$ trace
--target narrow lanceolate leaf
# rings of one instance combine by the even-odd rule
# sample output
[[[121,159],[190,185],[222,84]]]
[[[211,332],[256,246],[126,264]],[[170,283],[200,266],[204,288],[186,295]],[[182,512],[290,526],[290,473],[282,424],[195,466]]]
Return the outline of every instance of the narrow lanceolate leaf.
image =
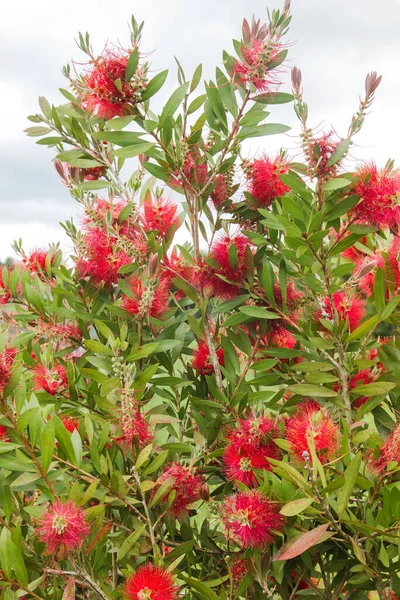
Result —
[[[125,81],[128,82],[132,78],[136,71],[139,59],[139,52],[138,48],[135,48],[132,52],[129,59],[126,67],[125,76]]]
[[[347,179],[342,177],[342,178],[338,177],[330,180],[325,184],[323,188],[325,192],[340,189],[346,187],[350,185],[351,181]]]
[[[139,538],[140,538],[147,526],[143,525],[127,537],[122,544],[118,552],[117,557],[118,561],[122,560],[131,549]]]
[[[269,123],[264,125],[260,125],[255,127],[242,128],[237,138],[237,139],[241,140],[249,138],[257,137],[261,137],[269,135],[273,135],[283,133],[285,133],[291,129],[290,127],[282,124],[273,123]]]
[[[330,524],[325,524],[315,528],[300,536],[288,541],[273,558],[273,561],[282,560],[290,560],[300,555],[307,550],[334,535],[334,532],[326,532]]]
[[[160,119],[160,125],[162,125],[165,121],[168,116],[173,116],[181,104],[184,98],[188,88],[190,82],[186,82],[181,86],[174,91],[165,105],[161,114]]]
[[[309,384],[298,384],[290,386],[288,389],[294,394],[297,394],[302,396],[321,397],[334,397],[338,394],[333,390],[329,389],[322,386]]]
[[[363,396],[374,396],[387,393],[396,387],[396,383],[382,381],[380,382],[376,382],[355,387],[352,391]]]
[[[254,318],[255,319],[278,319],[281,317],[277,313],[267,310],[266,308],[254,306],[239,306],[239,311],[246,315]]]
[[[46,423],[46,424],[42,434],[41,445],[41,450],[42,466],[44,471],[47,472],[53,455],[55,444],[55,429],[54,422],[51,420]]]
[[[350,138],[346,138],[340,142],[328,160],[326,166],[329,167],[335,164],[340,161],[347,152],[349,147],[351,143],[351,139]]]
[[[338,495],[338,512],[340,518],[342,516],[348,504],[351,495],[354,488],[359,471],[362,459],[362,454],[360,451],[352,460],[346,469],[344,473],[345,482],[343,487],[339,490]]]
[[[288,103],[293,101],[293,95],[288,93],[280,92],[275,93],[271,92],[268,93],[260,94],[252,97],[252,100],[259,103],[268,105],[275,104],[279,104]]]
[[[302,512],[307,508],[314,502],[314,498],[302,498],[300,499],[294,500],[284,505],[280,511],[281,514],[289,517],[294,516]]]
[[[76,596],[76,584],[75,579],[74,577],[70,577],[67,582],[63,593],[62,598],[61,600],[75,600]]]
[[[155,76],[147,85],[145,90],[142,94],[142,100],[146,101],[158,92],[161,88],[165,82],[168,75],[168,70],[165,70]]]

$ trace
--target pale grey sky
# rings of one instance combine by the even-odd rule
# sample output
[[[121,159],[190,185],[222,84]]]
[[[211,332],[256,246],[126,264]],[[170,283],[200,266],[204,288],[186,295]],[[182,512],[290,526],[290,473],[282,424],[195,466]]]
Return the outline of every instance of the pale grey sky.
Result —
[[[174,54],[179,58],[186,72],[190,74],[199,62],[203,62],[205,77],[213,77],[214,67],[220,65],[222,49],[231,50],[231,37],[240,38],[242,18],[254,15],[266,20],[266,8],[281,7],[283,0],[224,0],[206,0],[194,2],[187,0],[90,0],[20,0],[8,3],[3,0],[0,27],[0,206],[0,258],[11,254],[10,243],[21,236],[27,250],[58,240],[69,247],[58,222],[77,214],[77,206],[64,189],[51,163],[53,152],[34,143],[34,138],[27,138],[23,131],[29,124],[25,116],[37,111],[37,96],[44,95],[53,103],[63,102],[56,89],[67,84],[59,69],[72,58],[79,62],[83,57],[73,41],[78,31],[90,31],[94,48],[100,53],[107,39],[126,46],[129,42],[128,21],[133,11],[138,20],[146,20],[143,50],[153,51],[150,58],[153,71],[170,68],[169,80],[163,89],[164,98],[176,86]],[[365,74],[375,69],[384,77],[373,109],[353,151],[354,160],[374,158],[381,165],[391,156],[399,164],[400,121],[398,116],[400,92],[400,0],[292,0],[293,21],[290,33],[289,66],[298,66],[303,71],[303,87],[310,110],[312,126],[322,124],[326,130],[333,126],[338,133],[344,135],[363,89]],[[299,130],[290,105],[273,108],[271,120],[293,126],[289,135],[257,139],[248,150],[252,156],[259,151],[275,152],[281,145],[297,153],[295,137]]]

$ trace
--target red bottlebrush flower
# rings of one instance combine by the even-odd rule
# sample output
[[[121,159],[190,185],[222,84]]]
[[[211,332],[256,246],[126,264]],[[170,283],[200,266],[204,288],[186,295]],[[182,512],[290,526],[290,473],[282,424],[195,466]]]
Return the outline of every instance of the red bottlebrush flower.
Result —
[[[210,196],[215,208],[219,210],[222,208],[228,198],[227,185],[226,179],[225,179],[224,175],[220,174],[214,180],[214,184],[216,181],[216,185]]]
[[[281,451],[278,446],[274,443],[274,438],[279,437],[279,430],[275,422],[270,418],[263,416],[256,417],[252,412],[246,419],[238,420],[236,427],[228,432],[227,437],[229,443],[225,450],[224,456],[225,472],[228,479],[240,481],[248,487],[257,486],[257,480],[254,473],[254,469],[258,469],[271,470],[271,465],[267,459],[272,458],[278,460],[281,456]]]
[[[238,558],[233,558],[231,565],[230,570],[232,578],[233,584],[236,585],[240,584],[248,572],[248,568],[245,560]]]
[[[266,339],[267,345],[282,348],[292,349],[296,344],[296,340],[288,330],[284,326],[279,323],[274,323],[270,325],[270,330],[266,334]]]
[[[185,261],[185,259],[174,250],[168,258],[167,254],[164,258],[164,266],[163,277],[170,281],[172,286],[172,280],[177,277],[182,279],[190,284],[191,284],[194,276],[194,271],[192,266]],[[177,300],[181,299],[185,297],[183,290],[178,290],[174,293]]]
[[[100,179],[104,174],[105,172],[105,168],[101,166],[99,167],[95,167],[83,169],[84,179],[88,181],[92,181]]]
[[[103,55],[93,62],[91,70],[82,80],[81,100],[83,108],[97,117],[103,118],[107,120],[119,116],[123,116],[131,113],[132,105],[141,101],[141,94],[146,86],[146,80],[144,72],[139,66],[130,81],[125,81],[125,75],[130,53],[125,52],[118,54],[107,49]]]
[[[262,548],[274,541],[273,533],[282,529],[284,521],[283,517],[279,513],[279,507],[273,503],[260,492],[256,490],[245,492],[239,492],[232,496],[227,497],[222,506],[222,518],[226,531],[227,537],[233,539],[241,548]]]
[[[1,425],[0,426],[0,441],[7,442],[9,441],[9,438],[7,436],[7,429],[5,426]]]
[[[380,472],[387,468],[387,467],[390,462],[397,462],[400,466],[400,423],[397,426],[381,447],[379,456],[376,460],[371,457],[370,460],[370,465],[375,471]]]
[[[189,152],[185,158],[182,169],[183,173],[188,181],[194,186],[198,188],[202,188],[208,180],[208,168],[206,164],[197,164],[198,158],[192,153],[191,155]],[[185,182],[183,180],[182,184],[185,186]]]
[[[84,540],[89,533],[89,527],[86,522],[84,511],[73,503],[71,500],[64,502],[57,500],[47,510],[42,516],[39,521],[38,533],[40,538],[46,545],[46,554],[60,555],[64,556],[68,552],[80,549]]]
[[[286,305],[290,311],[295,311],[303,297],[303,294],[297,290],[293,282],[288,282],[286,289]],[[282,309],[283,303],[283,298],[281,289],[279,284],[275,282],[274,289],[274,298],[277,305]]]
[[[46,273],[46,261],[48,252],[44,250],[34,250],[30,255],[23,258],[22,263],[31,273],[35,273],[39,274]],[[50,262],[51,266],[54,262],[54,256],[53,255]]]
[[[143,208],[144,212],[143,219],[143,225],[146,231],[156,231],[160,237],[164,237],[170,228],[174,227],[175,230],[179,224],[179,219],[177,213],[177,206],[170,201],[162,198],[154,199],[149,197],[144,201]]]
[[[232,298],[239,293],[240,288],[237,284],[244,283],[248,271],[248,267],[246,258],[247,248],[251,248],[249,239],[240,233],[232,236],[226,234],[213,244],[210,255],[213,266],[202,262],[196,275],[196,280],[200,287],[209,294],[213,294],[221,298],[226,299]],[[220,278],[220,276],[229,281]]]
[[[152,317],[159,319],[165,318],[166,314],[169,309],[170,283],[167,278],[161,278],[157,281],[149,281],[147,288],[138,276],[133,276],[129,281],[129,285],[132,293],[132,297],[122,296],[122,308],[131,314]]]
[[[123,447],[131,449],[135,445],[142,448],[152,441],[153,435],[150,427],[141,413],[139,407],[133,399],[129,396],[124,398],[121,403],[121,418],[120,416],[122,434],[115,439]]]
[[[211,375],[214,371],[214,367],[211,360],[208,344],[204,341],[199,341],[198,346],[193,354],[192,361],[192,368],[197,371],[202,375]],[[224,367],[224,352],[223,348],[219,348],[216,352],[218,359],[219,364]]]
[[[297,411],[290,417],[286,420],[285,434],[285,438],[290,444],[292,453],[301,461],[305,461],[305,452],[311,459],[311,453],[309,441],[313,441],[316,453],[319,459],[323,464],[327,462],[335,456],[338,445],[338,427],[331,418],[330,414],[316,403],[312,402],[306,402],[298,406]]]
[[[99,229],[92,229],[85,237],[84,242],[86,246],[85,256],[79,259],[77,263],[77,271],[79,276],[83,278],[89,276],[95,283],[100,284],[104,283],[106,286],[110,287],[117,282],[119,269],[126,265],[131,264],[134,260],[123,250],[119,249],[112,244],[118,240],[109,237],[106,232]]]
[[[125,595],[128,600],[176,600],[178,593],[178,588],[175,584],[171,574],[161,567],[157,567],[149,563],[138,568],[127,580],[125,586]]]
[[[57,393],[65,391],[68,384],[67,374],[65,368],[61,365],[57,365],[51,368],[46,367],[38,363],[34,369],[33,382],[35,391],[43,389],[51,395],[53,396]]]
[[[366,313],[364,301],[356,295],[351,296],[344,292],[335,292],[333,296],[334,305],[341,321],[348,320],[350,332],[359,326]],[[317,320],[323,318],[333,320],[333,313],[330,298],[326,297],[321,300],[321,308],[317,311],[316,316]]]
[[[63,416],[62,415],[61,420],[65,428],[72,434],[75,430],[79,430],[79,421],[77,418],[68,416]]]
[[[307,154],[309,165],[309,173],[311,177],[324,178],[334,175],[338,168],[338,163],[328,166],[327,163],[340,142],[340,141],[332,141],[332,132],[324,134],[318,138],[313,139],[308,143]]]
[[[256,35],[250,39],[247,44],[242,44],[240,50],[242,61],[235,60],[232,70],[236,81],[238,85],[245,86],[251,84],[259,91],[263,92],[275,90],[280,82],[273,70],[274,63],[279,61],[279,56],[282,51],[282,46],[278,43],[272,48]]]
[[[157,484],[160,485],[170,478],[176,479],[172,488],[176,493],[175,497],[169,509],[176,518],[181,518],[187,514],[189,506],[193,503],[199,500],[208,498],[208,488],[205,483],[204,477],[199,473],[195,467],[185,466],[174,461],[169,467],[165,468],[157,480]],[[164,502],[168,499],[168,495],[160,501]]]
[[[349,389],[351,390],[355,389],[358,385],[364,385],[372,383],[377,379],[373,372],[369,369],[360,370],[360,371],[352,377],[349,383]],[[354,403],[354,408],[357,409],[367,401],[370,397],[359,397]]]
[[[0,272],[0,305],[6,305],[10,300],[11,296],[11,292],[10,290],[5,284],[2,277],[2,275]]]
[[[255,200],[254,207],[269,207],[274,198],[285,195],[290,189],[281,181],[279,175],[288,173],[288,164],[279,156],[272,160],[266,156],[255,161],[250,165],[247,176],[249,183],[249,191]]]
[[[12,366],[16,355],[16,349],[12,348],[7,348],[0,353],[0,393],[2,393],[7,385],[11,375]]]
[[[359,223],[363,223],[381,228],[396,228],[400,222],[400,207],[398,203],[400,191],[400,176],[397,172],[386,169],[379,171],[374,163],[363,167],[358,171],[356,184],[354,186],[354,192],[360,196],[360,202],[351,210],[351,216],[355,217]]]

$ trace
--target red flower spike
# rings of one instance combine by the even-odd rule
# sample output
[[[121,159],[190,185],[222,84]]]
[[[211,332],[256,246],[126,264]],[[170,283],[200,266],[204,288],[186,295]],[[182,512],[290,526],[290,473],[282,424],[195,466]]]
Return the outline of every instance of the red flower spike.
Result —
[[[7,442],[9,442],[10,441],[8,437],[7,436],[7,429],[5,426],[1,425],[0,426],[0,441]]]
[[[144,213],[143,218],[143,226],[146,231],[156,231],[163,238],[171,227],[177,228],[179,224],[179,221],[177,213],[177,206],[170,201],[162,198],[154,199],[150,197],[144,200],[143,209]]]
[[[62,415],[61,420],[65,428],[72,434],[75,430],[79,430],[79,421],[77,418],[68,416],[63,416]]]
[[[42,516],[39,521],[38,533],[40,538],[46,545],[46,554],[50,554],[54,555],[60,553],[64,554],[81,548],[83,542],[89,533],[89,527],[86,522],[84,511],[69,500],[65,503],[57,500],[47,510]]]
[[[316,453],[322,464],[324,464],[336,456],[338,445],[338,437],[339,429],[332,419],[328,411],[319,406],[315,401],[301,403],[294,414],[286,420],[285,438],[290,444],[291,451],[300,461],[304,462],[306,453],[311,461],[311,453],[309,440],[313,441]]]
[[[251,247],[250,240],[240,233],[232,236],[226,234],[214,242],[210,255],[210,259],[216,263],[215,267],[205,263],[201,263],[195,278],[202,290],[211,295],[212,294],[224,299],[228,299],[235,296],[240,292],[240,288],[237,284],[244,283],[248,271],[248,267],[246,261],[246,249]],[[232,263],[232,254],[236,258]],[[218,275],[219,275],[230,281],[219,278]],[[232,253],[232,245],[234,250]]]
[[[204,341],[199,341],[198,346],[193,354],[192,361],[192,368],[202,375],[211,375],[214,371],[214,367],[211,360],[208,344]],[[223,348],[219,348],[216,352],[218,359],[219,364],[224,367],[224,352]]]
[[[134,276],[129,280],[129,284],[133,297],[123,296],[121,305],[123,309],[133,315],[152,317],[159,319],[164,319],[169,308],[170,286],[170,282],[169,278],[163,277],[156,281],[150,282],[147,288],[138,276]]]
[[[16,354],[16,349],[12,348],[7,348],[0,353],[0,393],[2,393],[7,385],[12,373],[12,367]]]
[[[293,349],[296,344],[296,340],[288,330],[281,324],[277,323],[278,324],[271,324],[270,329],[266,334],[266,341],[268,346],[272,346],[282,348]]]
[[[278,531],[282,529],[284,521],[283,517],[279,513],[279,507],[257,490],[253,490],[248,492],[239,492],[232,496],[227,497],[222,506],[222,520],[225,527],[227,538],[232,539],[242,548],[262,548],[274,542],[274,531]]]
[[[140,100],[141,93],[145,88],[145,76],[138,67],[131,81],[125,82],[126,69],[130,55],[127,51],[119,54],[107,49],[93,64],[91,71],[83,78],[82,85],[81,100],[83,108],[89,113],[107,120],[119,116],[123,116],[131,113],[132,105]]]
[[[216,186],[210,196],[216,210],[220,210],[223,206],[228,198],[227,191],[227,183],[225,177],[221,174],[215,178],[214,183],[216,182]]]
[[[34,390],[44,390],[53,396],[58,393],[65,391],[68,385],[68,381],[65,368],[61,365],[57,365],[51,368],[48,368],[41,364],[37,364],[34,370],[33,380]]]
[[[149,563],[138,568],[127,580],[124,587],[126,600],[176,600],[179,589],[175,584],[171,574],[161,567],[156,567]]]
[[[290,189],[281,181],[279,175],[287,173],[289,169],[287,163],[279,156],[272,160],[266,156],[253,162],[250,166],[248,173],[249,187],[249,191],[255,200],[255,207],[269,207],[274,198],[285,195]]]
[[[397,462],[400,466],[400,425],[399,423],[391,434],[387,439],[380,449],[380,454],[377,460],[370,458],[370,464],[373,469],[378,472],[385,470],[390,462]]]
[[[350,379],[349,386],[350,391],[360,385],[364,385],[372,383],[376,380],[376,377],[370,369],[361,370]],[[357,409],[367,401],[370,398],[366,396],[364,397],[358,397],[354,403],[354,408]]]
[[[347,295],[346,292],[335,292],[333,296],[334,305],[341,321],[348,320],[350,332],[359,326],[366,313],[364,301],[356,295]],[[323,318],[328,319],[333,321],[333,313],[330,299],[327,295],[321,302],[322,307],[317,311],[316,316],[317,320]]]
[[[187,514],[189,506],[200,499],[204,499],[208,497],[208,489],[205,483],[204,477],[199,473],[195,467],[185,466],[179,463],[174,462],[162,472],[157,481],[157,484],[160,485],[170,478],[174,478],[175,482],[172,488],[176,493],[175,497],[169,509],[176,518],[181,518]],[[168,499],[168,494],[162,501],[164,502]]]
[[[400,191],[400,175],[396,172],[386,169],[379,171],[374,163],[367,165],[358,170],[357,181],[354,187],[354,192],[360,196],[360,202],[352,209],[351,214],[358,222],[382,228],[397,228],[400,222],[400,207],[398,203]]]
[[[245,86],[252,85],[260,92],[274,91],[280,83],[280,82],[273,70],[273,64],[279,60],[279,56],[282,51],[283,47],[278,43],[272,48],[257,36],[252,36],[248,42],[241,45],[241,61],[235,60],[232,70],[236,81],[238,85]]]
[[[139,407],[133,399],[128,396],[121,401],[121,425],[122,435],[116,438],[116,441],[124,448],[132,449],[135,444],[140,448],[142,448],[152,441],[153,435],[150,427],[141,413]]]
[[[48,252],[44,250],[34,250],[30,255],[23,258],[22,263],[32,274],[36,272],[39,276],[43,273],[46,274],[46,263]],[[54,262],[54,256],[53,255],[50,262],[51,266]]]

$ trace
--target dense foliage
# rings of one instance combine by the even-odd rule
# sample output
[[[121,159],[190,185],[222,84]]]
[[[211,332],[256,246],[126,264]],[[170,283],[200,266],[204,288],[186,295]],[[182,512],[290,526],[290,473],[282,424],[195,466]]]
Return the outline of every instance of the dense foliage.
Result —
[[[188,80],[178,62],[178,85],[158,115],[151,109],[152,99],[167,80],[167,71],[153,74],[141,48],[142,25],[133,19],[130,49],[108,45],[99,57],[92,50],[88,34],[78,36],[88,64],[64,67],[70,88],[60,90],[67,103],[53,107],[41,96],[41,114],[32,115],[27,133],[56,151],[55,168],[81,208],[80,228],[69,222],[63,225],[74,244],[73,256],[63,260],[58,246],[26,253],[18,241],[19,264],[3,267],[0,288],[3,321],[0,354],[0,598],[173,600],[180,597],[208,600],[243,598],[353,600],[399,596],[400,430],[396,417],[400,408],[399,267],[400,177],[390,161],[381,171],[372,162],[355,168],[347,158],[381,80],[375,72],[367,76],[364,95],[344,137],[310,129],[299,69],[292,69],[292,94],[278,90],[287,54],[284,39],[291,19],[288,0],[281,11],[271,12],[268,25],[244,21],[241,42],[234,41],[236,58],[224,51],[223,64],[198,96],[202,67]],[[299,119],[303,163],[291,161],[286,153],[245,158],[243,141],[287,131],[288,127],[268,121],[268,106],[291,102]]]

